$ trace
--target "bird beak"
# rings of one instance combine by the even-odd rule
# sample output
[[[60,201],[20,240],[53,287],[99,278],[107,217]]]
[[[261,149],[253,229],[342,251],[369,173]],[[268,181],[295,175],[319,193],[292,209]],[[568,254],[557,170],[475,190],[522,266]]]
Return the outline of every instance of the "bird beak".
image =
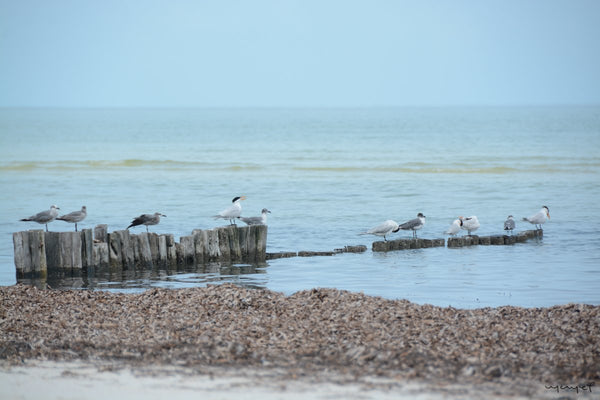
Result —
[[[240,200],[246,200],[246,196],[242,196],[241,195]]]
[[[550,218],[549,212],[546,212],[546,214],[548,218],[549,220]]]

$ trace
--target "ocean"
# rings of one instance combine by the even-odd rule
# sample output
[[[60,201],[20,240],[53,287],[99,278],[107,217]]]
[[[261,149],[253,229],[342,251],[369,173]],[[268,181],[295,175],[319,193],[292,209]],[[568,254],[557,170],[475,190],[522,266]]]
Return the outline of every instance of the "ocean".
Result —
[[[194,229],[208,229],[225,224],[210,217],[230,205],[233,197],[244,195],[243,216],[258,216],[262,208],[270,209],[267,251],[323,251],[358,244],[368,245],[367,253],[273,260],[261,265],[207,265],[175,272],[149,271],[143,275],[99,276],[91,280],[67,279],[48,282],[51,287],[138,292],[150,287],[180,288],[227,282],[291,293],[316,287],[331,287],[394,299],[407,299],[416,303],[469,308],[508,305],[538,307],[570,303],[600,304],[600,138],[600,106],[558,107],[349,108],[115,109],[0,108],[0,285],[15,285],[12,232],[44,227],[19,220],[57,204],[65,214],[87,205],[88,217],[79,226],[87,229],[104,222],[111,230],[124,229],[138,214],[160,212],[168,216],[150,231],[184,236]],[[544,239],[511,246],[478,246],[457,249],[439,248],[373,253],[370,244],[379,238],[358,234],[390,218],[403,223],[422,211],[428,219],[418,236],[438,239],[457,216],[479,216],[479,235],[501,234],[505,218],[512,213],[517,221],[517,232],[533,227],[520,219],[535,213],[544,205],[549,207],[551,219],[544,225]],[[49,230],[72,231],[71,224],[55,220]],[[412,233],[400,231],[389,238],[409,237]]]

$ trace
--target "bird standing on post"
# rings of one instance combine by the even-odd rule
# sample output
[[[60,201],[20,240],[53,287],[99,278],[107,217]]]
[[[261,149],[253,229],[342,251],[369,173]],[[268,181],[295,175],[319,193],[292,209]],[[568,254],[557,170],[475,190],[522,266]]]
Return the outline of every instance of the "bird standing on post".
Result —
[[[261,212],[261,216],[259,217],[240,217],[242,216],[236,217],[239,219],[244,222],[248,225],[266,225],[267,223],[267,214],[272,212],[264,207]]]
[[[157,212],[153,214],[143,214],[133,220],[129,226],[126,228],[128,229],[131,227],[141,225],[145,225],[146,227],[147,232],[149,232],[148,230],[148,226],[151,225],[157,225],[160,221],[160,217],[166,217],[166,215]]]
[[[74,223],[75,225],[75,230],[77,233],[77,223],[82,221],[82,220],[86,218],[87,214],[87,211],[86,206],[82,206],[82,207],[80,211],[76,211],[66,214],[56,218],[58,220],[66,221],[67,222]]]
[[[229,207],[218,214],[213,216],[214,219],[228,219],[231,225],[235,225],[235,219],[241,215],[242,208],[241,205],[241,201],[246,200],[246,196],[234,197],[232,201],[233,204]]]
[[[411,220],[399,225],[399,228],[403,230],[412,230],[413,234],[413,238],[417,238],[417,236],[416,231],[420,229],[424,226],[426,217],[421,213],[418,213],[417,218]]]
[[[462,221],[459,217],[459,219],[454,220],[452,224],[450,226],[444,233],[448,235],[455,236],[460,230],[462,226]]]
[[[548,218],[549,219],[550,219],[549,210],[547,206],[543,206],[537,213],[529,217],[523,218],[523,220],[535,225],[536,229],[542,230],[542,224],[544,224]]]
[[[44,224],[46,227],[46,232],[48,232],[48,226],[47,224],[55,220],[58,214],[59,207],[55,205],[51,205],[50,209],[45,211],[40,212],[28,218],[21,219],[20,221],[31,221],[36,222],[40,224]]]
[[[512,234],[513,231],[515,227],[515,222],[512,215],[509,215],[504,223],[504,230],[509,232]]]
[[[469,237],[473,231],[477,230],[480,226],[480,224],[477,217],[475,216],[468,217],[464,218],[462,216],[458,218],[460,219],[462,223],[461,225],[461,229],[469,231],[468,232]]]
[[[381,224],[367,231],[359,234],[361,235],[368,234],[379,236],[383,236],[385,241],[387,241],[386,236],[390,233],[394,233],[398,232],[400,228],[398,223],[392,220],[386,220]]]

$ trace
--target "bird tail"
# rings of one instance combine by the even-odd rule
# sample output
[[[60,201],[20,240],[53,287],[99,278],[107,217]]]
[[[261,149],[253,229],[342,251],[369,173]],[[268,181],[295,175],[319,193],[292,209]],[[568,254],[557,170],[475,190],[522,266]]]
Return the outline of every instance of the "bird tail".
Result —
[[[20,219],[20,221],[31,221],[31,219],[27,218],[23,218],[25,219]]]
[[[216,219],[223,218],[221,215],[213,215],[212,218],[216,220]]]
[[[528,218],[527,217],[523,217],[522,220],[525,221],[530,222]]]

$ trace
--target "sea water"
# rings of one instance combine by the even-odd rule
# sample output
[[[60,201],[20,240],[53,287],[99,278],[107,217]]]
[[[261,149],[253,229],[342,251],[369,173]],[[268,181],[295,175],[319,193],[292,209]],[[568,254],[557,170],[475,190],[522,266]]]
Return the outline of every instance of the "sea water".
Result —
[[[278,259],[262,265],[207,265],[170,273],[161,271],[49,282],[49,286],[132,291],[153,287],[180,288],[227,281],[250,287],[264,287],[289,294],[314,287],[332,287],[395,299],[403,298],[419,303],[471,308],[498,305],[543,306],[573,302],[600,304],[600,107],[478,107],[470,108],[242,109],[0,109],[0,286],[16,283],[12,239],[14,231],[44,228],[36,223],[19,221],[56,203],[64,214],[87,206],[88,216],[78,227],[87,228],[106,223],[111,231],[125,228],[138,214],[160,212],[168,216],[150,231],[184,236],[194,229],[210,229],[227,223],[210,217],[229,206],[233,197],[247,195],[243,204],[243,216],[258,216],[262,207],[270,209],[267,251],[322,251],[364,243],[368,252],[321,257]],[[505,217],[514,214],[519,231],[533,228],[520,218],[534,214],[544,205],[549,206],[551,219],[544,225],[544,238],[510,246],[478,246],[457,249],[439,248],[376,253],[369,250],[375,237],[358,235],[389,218],[403,223],[422,211],[428,219],[418,236],[438,239],[457,216],[479,216],[479,235],[501,234]],[[52,231],[72,231],[72,225],[58,220],[48,225]],[[410,232],[391,233],[389,239],[412,236]],[[133,234],[146,230],[135,227]]]

